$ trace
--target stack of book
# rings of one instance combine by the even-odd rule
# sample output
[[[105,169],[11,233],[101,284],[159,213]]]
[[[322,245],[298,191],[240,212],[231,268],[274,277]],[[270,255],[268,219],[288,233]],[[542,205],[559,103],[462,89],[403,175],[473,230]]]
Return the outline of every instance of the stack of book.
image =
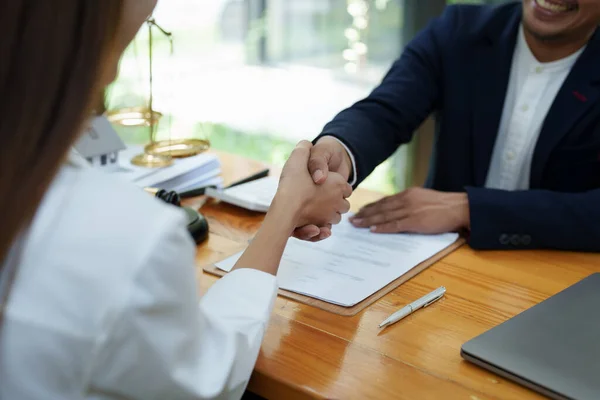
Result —
[[[152,187],[171,191],[184,192],[195,188],[207,186],[214,186],[218,188],[223,187],[223,181],[221,177],[221,165],[218,157],[213,154],[204,153],[191,157],[178,159],[170,166],[162,168],[144,168],[133,165],[130,161],[134,156],[143,152],[142,146],[131,146],[123,150],[119,155],[119,160],[120,168],[113,173],[135,184],[140,187]]]

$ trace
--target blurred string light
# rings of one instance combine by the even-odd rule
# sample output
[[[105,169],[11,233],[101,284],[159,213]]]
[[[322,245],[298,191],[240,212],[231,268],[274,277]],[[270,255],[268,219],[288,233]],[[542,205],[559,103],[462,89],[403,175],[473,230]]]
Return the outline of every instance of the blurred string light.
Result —
[[[345,61],[344,70],[351,75],[356,74],[364,63],[368,51],[368,47],[363,41],[363,35],[369,24],[369,3],[365,0],[347,0],[347,12],[353,19],[352,26],[346,29],[344,34],[348,42],[348,47],[344,49],[342,55]],[[387,6],[387,0],[384,2],[378,0],[376,4],[377,9],[383,3],[383,7]]]

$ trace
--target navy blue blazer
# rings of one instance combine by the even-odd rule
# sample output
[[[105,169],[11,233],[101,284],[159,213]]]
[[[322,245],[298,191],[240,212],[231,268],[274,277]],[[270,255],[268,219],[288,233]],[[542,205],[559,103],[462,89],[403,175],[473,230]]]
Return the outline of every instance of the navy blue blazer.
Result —
[[[431,113],[436,115],[436,141],[427,186],[440,191],[467,192],[470,204],[471,226],[470,245],[476,249],[547,248],[600,252],[600,30],[595,33],[560,90],[546,118],[534,152],[530,178],[530,190],[511,192],[484,188],[502,113],[522,12],[521,1],[498,7],[464,5],[450,6],[411,41],[378,87],[365,99],[338,114],[323,130],[322,135],[333,135],[345,143],[356,157],[359,183],[401,145],[409,142],[414,132]]]

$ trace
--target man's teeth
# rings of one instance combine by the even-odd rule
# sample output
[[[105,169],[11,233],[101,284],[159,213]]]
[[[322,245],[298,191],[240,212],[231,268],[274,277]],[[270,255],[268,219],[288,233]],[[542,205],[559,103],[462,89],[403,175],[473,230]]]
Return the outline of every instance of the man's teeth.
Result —
[[[542,6],[541,7],[550,11],[557,12],[564,12],[569,11],[572,9],[576,8],[576,6],[561,5],[545,0],[537,0],[538,5]]]

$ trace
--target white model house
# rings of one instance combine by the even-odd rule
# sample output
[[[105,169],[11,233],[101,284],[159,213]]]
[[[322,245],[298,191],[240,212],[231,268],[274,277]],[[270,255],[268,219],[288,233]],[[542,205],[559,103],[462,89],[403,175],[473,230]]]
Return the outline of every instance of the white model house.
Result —
[[[105,116],[99,116],[92,119],[88,128],[76,143],[74,149],[93,166],[108,171],[114,171],[119,169],[119,152],[127,148],[119,136]]]

